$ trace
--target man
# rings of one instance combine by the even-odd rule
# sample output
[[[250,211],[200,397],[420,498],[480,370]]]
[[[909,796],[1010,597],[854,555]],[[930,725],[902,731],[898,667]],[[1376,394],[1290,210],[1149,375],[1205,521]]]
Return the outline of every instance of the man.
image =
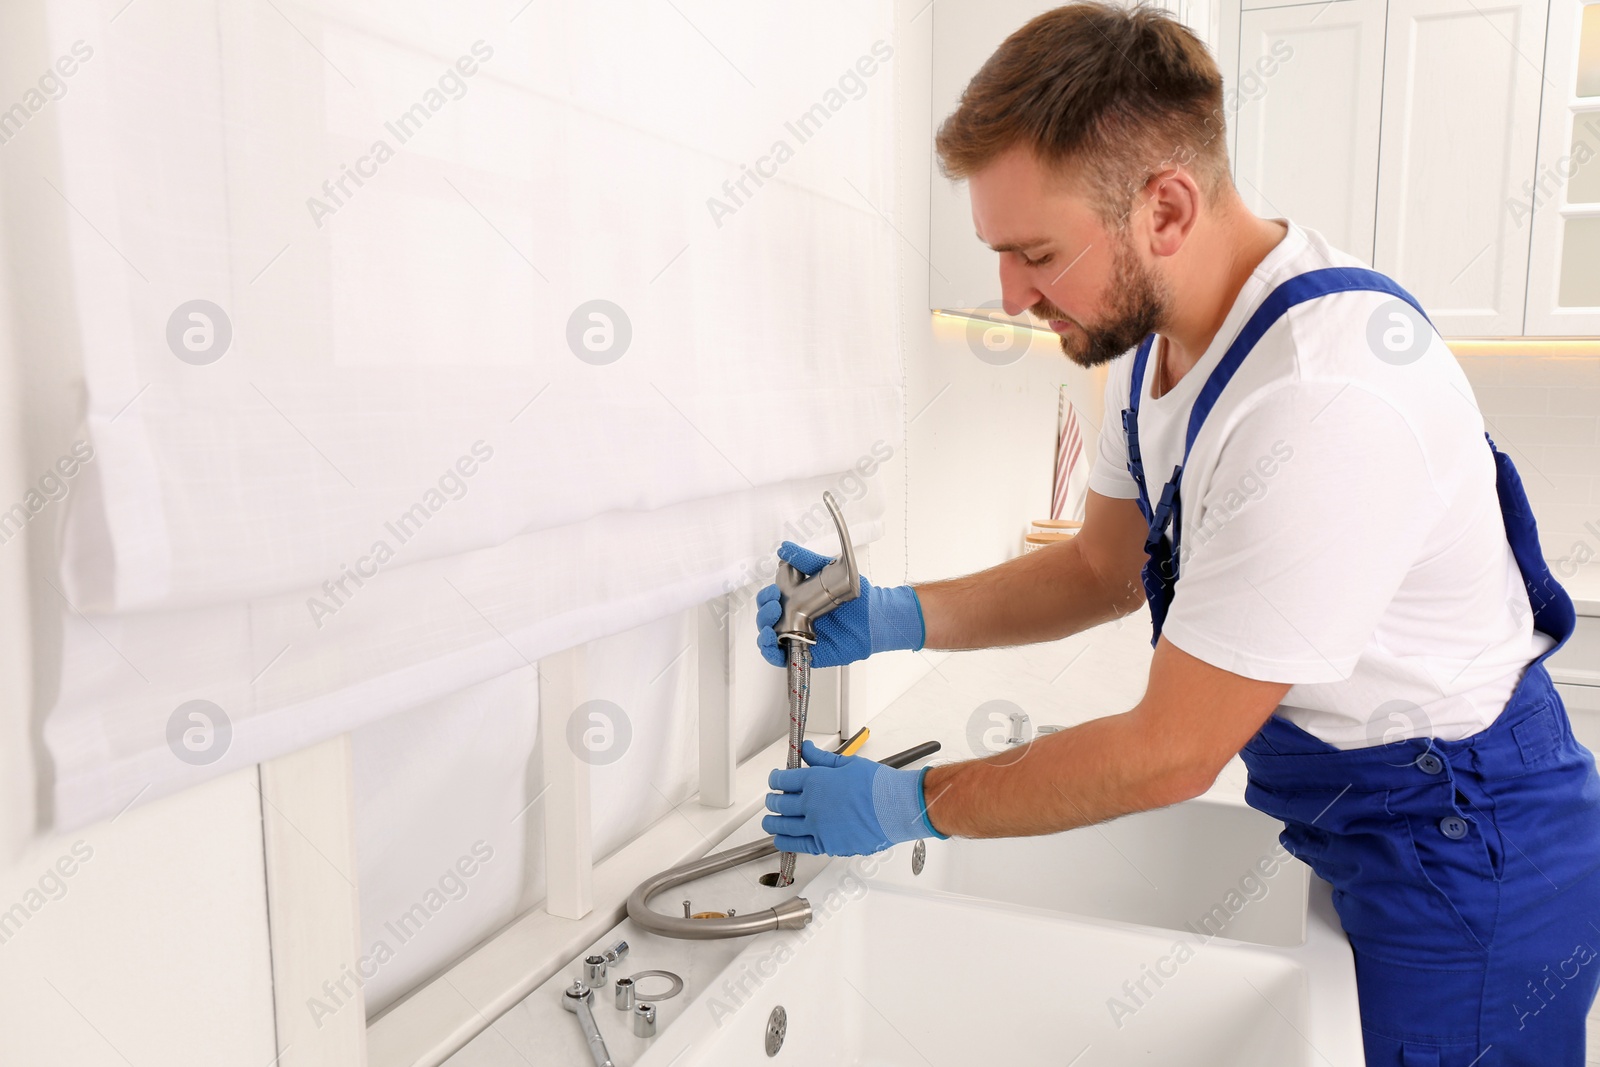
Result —
[[[829,666],[890,648],[964,649],[1054,640],[1149,605],[1156,635],[1147,692],[1136,708],[1037,739],[1017,754],[905,772],[805,747],[808,768],[773,771],[764,827],[784,850],[848,856],[923,837],[1049,834],[1196,797],[1236,753],[1249,769],[1248,803],[1284,821],[1283,844],[1327,880],[1354,951],[1367,1063],[1385,1067],[1583,1064],[1585,1019],[1600,976],[1600,783],[1591,754],[1577,743],[1542,662],[1573,630],[1573,604],[1546,568],[1516,469],[1490,442],[1463,371],[1409,294],[1304,228],[1250,213],[1229,181],[1219,71],[1197,38],[1158,12],[1076,3],[1041,15],[1008,38],[974,78],[936,138],[945,173],[968,181],[977,234],[999,253],[1005,309],[1047,320],[1067,356],[1084,367],[1110,362],[1105,416],[1081,534],[970,577],[883,590],[862,579],[862,596],[816,622],[815,665]],[[776,663],[777,589],[762,591],[759,643]],[[827,560],[786,542],[779,555],[811,574]]]

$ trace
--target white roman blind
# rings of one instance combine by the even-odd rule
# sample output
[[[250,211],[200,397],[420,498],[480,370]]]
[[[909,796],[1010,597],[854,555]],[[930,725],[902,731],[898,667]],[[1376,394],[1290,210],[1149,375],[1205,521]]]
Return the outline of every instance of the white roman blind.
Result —
[[[163,5],[49,3],[51,55],[91,51],[35,121],[54,125],[70,306],[82,354],[83,437],[93,449],[66,504],[60,653],[44,735],[54,767],[55,823],[65,827],[312,742],[707,599],[746,579],[784,535],[830,543],[817,503],[824,487],[841,495],[858,541],[878,536],[883,503],[867,475],[900,449],[902,400],[895,293],[892,112],[896,71],[890,3],[775,5],[649,0],[584,4],[169,1]]]

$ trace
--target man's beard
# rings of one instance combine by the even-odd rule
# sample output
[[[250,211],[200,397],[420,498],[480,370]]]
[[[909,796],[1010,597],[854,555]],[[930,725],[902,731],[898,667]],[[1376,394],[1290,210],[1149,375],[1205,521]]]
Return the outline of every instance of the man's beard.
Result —
[[[1114,253],[1112,282],[1110,288],[1112,304],[1105,322],[1058,334],[1063,353],[1076,364],[1088,368],[1111,361],[1139,344],[1162,324],[1169,310],[1168,291],[1158,276],[1138,263],[1128,239],[1125,235]],[[1030,308],[1031,313],[1042,319],[1075,322],[1044,300]]]

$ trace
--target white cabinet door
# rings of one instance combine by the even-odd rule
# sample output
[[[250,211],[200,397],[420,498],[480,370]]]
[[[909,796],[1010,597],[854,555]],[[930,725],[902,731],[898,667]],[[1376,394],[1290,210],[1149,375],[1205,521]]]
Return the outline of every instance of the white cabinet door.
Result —
[[[1235,179],[1243,200],[1260,215],[1290,218],[1321,233],[1331,244],[1370,263],[1373,255],[1384,45],[1384,0],[1339,0],[1331,3],[1243,11],[1239,16],[1240,38],[1229,119],[1236,130]]]
[[[1375,264],[1417,296],[1446,336],[1495,336],[1521,334],[1528,263],[1528,228],[1515,223],[1508,206],[1535,170],[1546,0],[1391,0],[1388,17]]]
[[[1532,229],[1526,332],[1531,335],[1600,335],[1600,1],[1553,0],[1544,68],[1546,77],[1537,172],[1509,206],[1518,227]]]

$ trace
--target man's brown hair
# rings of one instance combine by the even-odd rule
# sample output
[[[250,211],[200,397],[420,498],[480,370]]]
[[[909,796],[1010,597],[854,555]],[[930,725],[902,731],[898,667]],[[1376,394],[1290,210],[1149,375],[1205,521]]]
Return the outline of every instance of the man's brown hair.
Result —
[[[1172,166],[1186,166],[1210,195],[1229,183],[1221,75],[1205,45],[1187,28],[1160,10],[1144,6],[1125,8],[1103,2],[1079,2],[1044,12],[1010,35],[969,82],[956,109],[942,124],[935,140],[943,172],[950,178],[967,178],[1019,143],[1029,146],[1046,166],[1069,168],[1082,179],[1106,222],[1121,228],[1135,194],[1152,175]]]

